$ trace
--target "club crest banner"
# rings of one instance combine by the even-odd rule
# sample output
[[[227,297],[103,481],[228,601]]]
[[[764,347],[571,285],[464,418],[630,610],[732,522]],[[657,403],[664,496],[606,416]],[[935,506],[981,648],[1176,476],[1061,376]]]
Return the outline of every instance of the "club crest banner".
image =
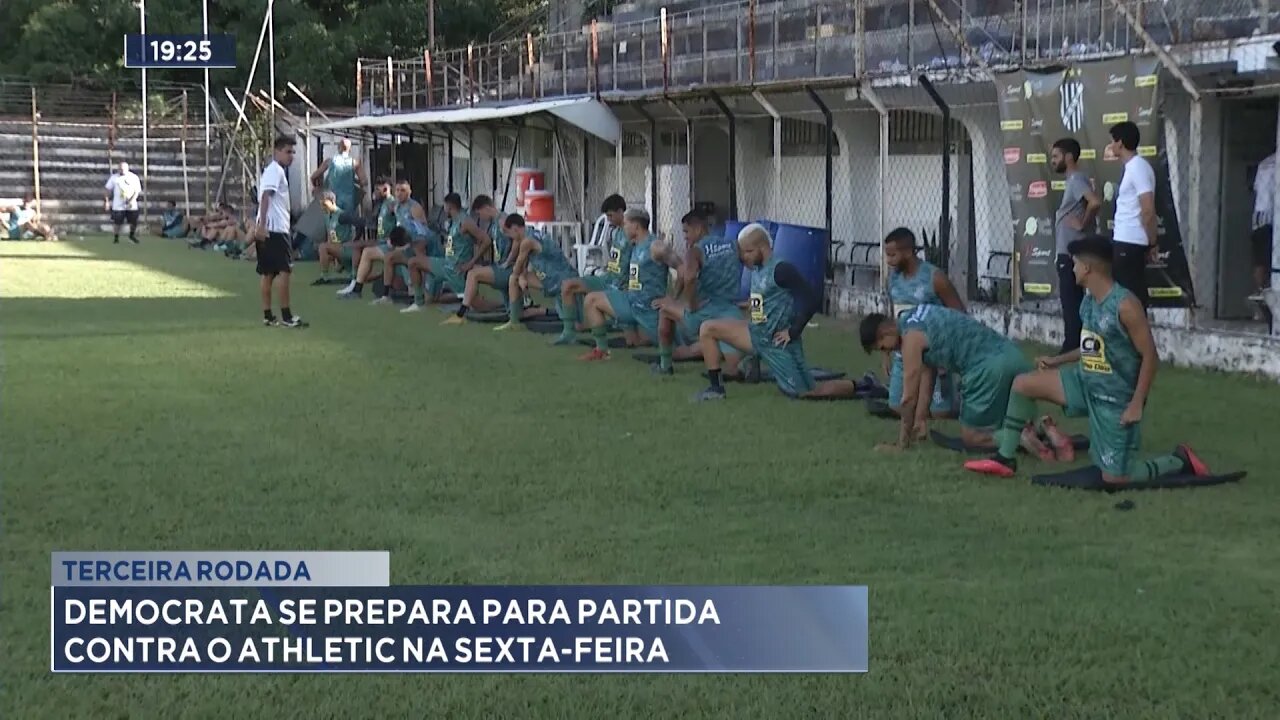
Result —
[[[1116,194],[1123,174],[1123,164],[1108,152],[1110,126],[1127,120],[1137,124],[1142,135],[1138,153],[1152,165],[1156,175],[1156,202],[1160,250],[1158,260],[1147,264],[1147,285],[1153,307],[1185,307],[1195,304],[1173,198],[1159,106],[1159,67],[1156,58],[1129,57],[1086,63],[1048,72],[1015,71],[996,75],[1000,107],[1004,165],[1011,192],[1015,255],[1023,298],[1042,299],[1058,296],[1054,217],[1065,187],[1065,177],[1056,173],[1049,159],[1054,141],[1070,136],[1081,144],[1080,168],[1090,177],[1102,204],[1097,220],[1099,230],[1109,235],[1113,227]]]

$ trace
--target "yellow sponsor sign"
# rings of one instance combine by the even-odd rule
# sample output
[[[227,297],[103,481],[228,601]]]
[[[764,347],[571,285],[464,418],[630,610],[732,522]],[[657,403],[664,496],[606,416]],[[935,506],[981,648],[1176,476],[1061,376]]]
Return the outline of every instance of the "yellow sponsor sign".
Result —
[[[1182,298],[1184,294],[1181,288],[1175,286],[1173,287],[1148,287],[1148,293],[1149,297],[1156,298]]]
[[[1146,157],[1152,157],[1158,154],[1156,146],[1149,145],[1147,146],[1139,146],[1137,150],[1139,156]]]
[[[1140,76],[1136,76],[1134,82],[1135,87],[1155,87],[1158,83],[1158,75],[1142,75]]]
[[[1092,160],[1096,159],[1097,155],[1097,150],[1089,148],[1091,149],[1082,149],[1080,155],[1079,159],[1084,160]]]
[[[1066,181],[1056,180],[1051,182],[1051,186],[1054,191],[1064,191],[1066,188]]]
[[[1052,293],[1052,287],[1050,284],[1038,283],[1025,283],[1023,286],[1023,293],[1035,295],[1047,295]]]
[[[1027,162],[1031,164],[1043,164],[1047,162],[1047,158],[1046,154],[1040,153],[1032,153],[1027,155]]]
[[[1018,131],[1023,129],[1023,120],[1007,120],[1001,122],[1001,129],[1005,131]]]
[[[1104,114],[1102,120],[1105,123],[1110,124],[1114,124],[1128,121],[1129,117],[1127,112],[1120,112],[1116,113],[1112,113]]]

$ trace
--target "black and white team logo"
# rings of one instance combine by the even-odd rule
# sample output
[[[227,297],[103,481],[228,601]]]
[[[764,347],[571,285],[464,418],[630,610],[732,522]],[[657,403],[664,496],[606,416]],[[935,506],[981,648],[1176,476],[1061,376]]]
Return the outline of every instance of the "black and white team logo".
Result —
[[[1082,127],[1085,115],[1084,106],[1084,88],[1083,83],[1076,81],[1067,81],[1061,86],[1060,116],[1066,130],[1071,133],[1078,132]]]

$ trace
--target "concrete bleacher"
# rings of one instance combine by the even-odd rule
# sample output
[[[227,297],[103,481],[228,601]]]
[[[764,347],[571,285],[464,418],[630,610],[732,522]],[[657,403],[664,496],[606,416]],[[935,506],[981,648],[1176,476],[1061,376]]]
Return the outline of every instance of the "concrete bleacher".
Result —
[[[134,173],[143,176],[141,128],[124,128],[112,147],[108,124],[88,119],[81,121],[42,121],[39,126],[39,163],[42,215],[60,234],[110,231],[110,223],[103,206],[104,188],[112,167],[120,161],[129,162]],[[160,125],[149,129],[148,147],[149,171],[143,198],[146,213],[151,220],[158,220],[168,200],[175,200],[181,208],[185,198],[180,126]],[[30,120],[0,119],[0,197],[20,197],[34,187],[32,134]],[[203,215],[206,170],[204,139],[188,128],[186,168],[192,215]],[[216,192],[223,154],[221,143],[215,139],[209,154],[210,195]],[[222,195],[234,203],[240,196],[240,173],[229,172]]]

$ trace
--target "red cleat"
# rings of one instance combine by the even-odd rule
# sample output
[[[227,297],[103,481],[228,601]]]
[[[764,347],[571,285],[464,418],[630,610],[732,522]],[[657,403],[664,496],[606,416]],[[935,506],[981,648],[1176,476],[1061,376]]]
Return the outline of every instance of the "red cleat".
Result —
[[[588,362],[602,361],[610,359],[610,354],[597,348],[593,348],[593,349],[577,358],[581,361]]]
[[[1037,456],[1043,461],[1053,462],[1056,458],[1054,451],[1044,444],[1033,426],[1029,424],[1023,430],[1020,436],[1020,445],[1030,453]]]
[[[1175,448],[1174,455],[1183,460],[1186,465],[1188,470],[1194,475],[1200,477],[1210,476],[1211,473],[1208,467],[1191,449],[1187,444],[1180,444]]]
[[[1047,416],[1040,421],[1057,460],[1061,462],[1072,462],[1075,458],[1075,449],[1072,440],[1058,428],[1052,418]]]
[[[994,458],[985,458],[983,459],[969,461],[964,464],[964,469],[977,473],[1008,478],[1015,476],[1015,469],[1004,462]]]

